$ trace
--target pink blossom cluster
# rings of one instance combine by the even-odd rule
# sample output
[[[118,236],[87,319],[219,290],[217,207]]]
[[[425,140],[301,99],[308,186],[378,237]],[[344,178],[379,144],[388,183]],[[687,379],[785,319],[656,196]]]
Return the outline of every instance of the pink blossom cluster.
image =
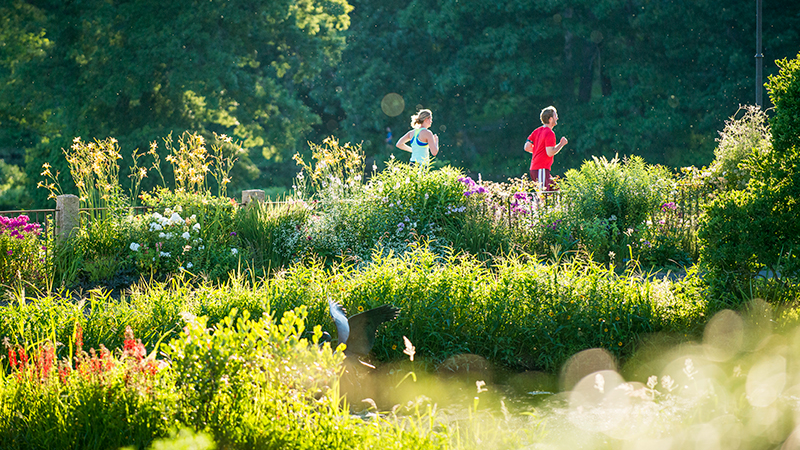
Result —
[[[26,215],[21,215],[12,219],[4,216],[0,216],[0,235],[7,234],[12,237],[19,239],[24,239],[26,235],[39,235],[41,232],[41,225],[35,222],[29,222],[29,217]]]

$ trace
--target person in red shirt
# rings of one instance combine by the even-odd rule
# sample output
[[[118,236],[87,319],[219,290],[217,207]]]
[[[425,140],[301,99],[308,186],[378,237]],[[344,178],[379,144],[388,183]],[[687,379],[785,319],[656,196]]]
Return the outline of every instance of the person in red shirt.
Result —
[[[524,146],[524,151],[532,154],[530,169],[530,176],[532,181],[536,182],[541,191],[547,191],[556,190],[551,175],[551,168],[554,158],[568,142],[567,138],[562,136],[559,143],[556,145],[556,138],[553,129],[556,125],[558,120],[558,115],[555,107],[549,106],[540,111],[540,119],[543,125],[532,132],[528,138]]]

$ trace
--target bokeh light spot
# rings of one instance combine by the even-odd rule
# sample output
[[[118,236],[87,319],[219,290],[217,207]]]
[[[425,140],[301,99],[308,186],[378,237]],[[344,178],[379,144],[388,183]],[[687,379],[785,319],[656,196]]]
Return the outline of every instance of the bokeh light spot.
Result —
[[[385,114],[390,117],[395,117],[401,114],[405,108],[405,104],[404,100],[402,96],[396,93],[389,93],[384,96],[381,102],[381,108],[384,113]]]

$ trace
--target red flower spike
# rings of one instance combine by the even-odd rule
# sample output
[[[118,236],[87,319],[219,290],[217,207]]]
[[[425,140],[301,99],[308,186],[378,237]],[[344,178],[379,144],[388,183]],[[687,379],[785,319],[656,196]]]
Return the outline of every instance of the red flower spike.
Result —
[[[83,345],[83,333],[82,326],[78,323],[76,328],[75,335],[75,344],[77,349],[82,349]]]
[[[11,367],[16,369],[18,366],[17,357],[16,353],[13,348],[9,347],[8,351],[9,355],[9,359]]]

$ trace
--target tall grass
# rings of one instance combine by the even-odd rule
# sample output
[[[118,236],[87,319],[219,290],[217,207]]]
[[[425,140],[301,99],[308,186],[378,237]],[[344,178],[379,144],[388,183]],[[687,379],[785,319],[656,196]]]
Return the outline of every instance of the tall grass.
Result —
[[[480,355],[498,366],[516,370],[539,370],[553,373],[574,353],[589,348],[604,348],[621,359],[630,356],[641,336],[655,332],[673,332],[699,329],[713,306],[680,284],[652,281],[632,271],[621,275],[605,266],[578,259],[553,265],[537,259],[506,258],[490,267],[473,256],[451,253],[444,257],[424,247],[413,246],[401,256],[373,254],[373,262],[364,265],[342,262],[330,267],[319,260],[296,264],[268,279],[242,273],[219,285],[184,275],[165,283],[156,282],[132,288],[129,295],[116,300],[100,290],[93,291],[78,305],[67,295],[51,294],[38,299],[20,299],[6,307],[0,317],[0,334],[16,342],[36,342],[49,335],[64,343],[77,322],[83,327],[87,343],[118,347],[127,325],[149,346],[185,326],[181,312],[207,317],[212,325],[235,309],[257,316],[266,312],[280,315],[301,305],[309,308],[309,323],[333,331],[325,300],[329,297],[338,300],[352,313],[388,302],[399,306],[404,312],[379,335],[373,352],[379,360],[402,359],[403,335],[416,342],[419,360],[434,367],[449,357],[463,353]]]

